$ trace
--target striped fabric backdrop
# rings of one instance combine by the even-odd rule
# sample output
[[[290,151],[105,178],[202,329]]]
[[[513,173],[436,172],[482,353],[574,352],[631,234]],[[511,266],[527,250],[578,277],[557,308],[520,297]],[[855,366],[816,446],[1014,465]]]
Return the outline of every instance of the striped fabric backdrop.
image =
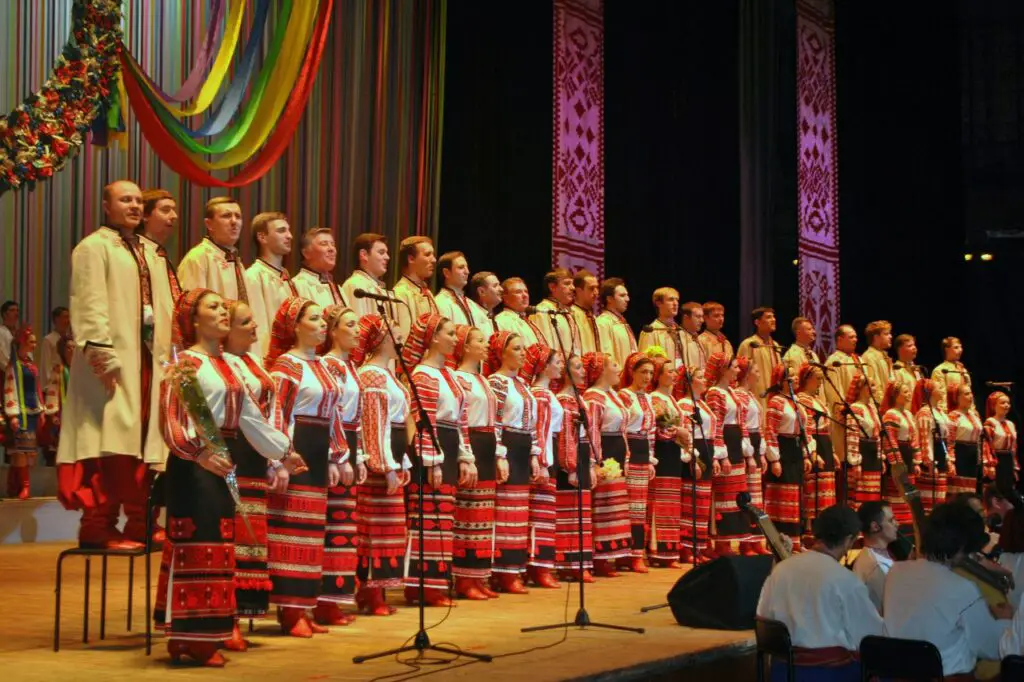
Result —
[[[262,180],[235,191],[247,220],[260,211],[284,210],[297,232],[316,225],[333,226],[341,250],[338,277],[349,269],[347,244],[356,233],[371,229],[386,234],[394,243],[411,234],[437,235],[444,82],[446,0],[349,0],[335,3],[330,34],[317,81],[303,120],[289,149]],[[61,173],[32,191],[9,192],[0,198],[0,299],[21,301],[24,319],[40,330],[48,329],[48,310],[67,303],[71,249],[102,220],[100,195],[103,185],[118,178],[134,179],[142,188],[162,187],[176,195],[179,206],[181,234],[167,245],[175,261],[203,235],[203,204],[225,190],[192,186],[158,161],[130,117],[128,148],[101,149],[86,144],[81,154]],[[6,48],[0,46],[0,112],[8,112],[45,80],[69,33],[71,0],[2,0],[0,8],[0,34],[6,31]],[[186,76],[201,42],[209,11],[208,0],[125,0],[125,42],[149,74],[168,91],[176,91]],[[245,232],[240,246],[247,263],[255,256]]]

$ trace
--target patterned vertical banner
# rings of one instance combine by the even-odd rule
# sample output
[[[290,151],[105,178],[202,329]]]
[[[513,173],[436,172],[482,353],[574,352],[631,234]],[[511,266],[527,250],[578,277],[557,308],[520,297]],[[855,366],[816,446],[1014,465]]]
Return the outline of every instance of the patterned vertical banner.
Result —
[[[555,267],[565,267],[573,270],[588,269],[602,280],[604,272],[604,56],[603,0],[554,0],[553,175],[553,239],[552,262]]]
[[[827,354],[833,350],[835,330],[840,323],[839,264],[838,155],[836,122],[835,44],[834,35],[834,0],[797,0],[797,55],[799,278],[801,314],[814,322],[818,333],[816,351]]]

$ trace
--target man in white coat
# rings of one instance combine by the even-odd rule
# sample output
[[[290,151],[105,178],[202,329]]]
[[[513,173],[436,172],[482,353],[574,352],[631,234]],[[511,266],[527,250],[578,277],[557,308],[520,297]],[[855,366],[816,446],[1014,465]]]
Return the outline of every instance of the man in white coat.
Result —
[[[360,318],[368,314],[378,314],[378,301],[368,298],[356,298],[356,291],[360,290],[379,295],[386,295],[388,291],[383,279],[387,271],[390,258],[386,237],[380,234],[367,232],[359,235],[354,239],[352,247],[352,261],[354,268],[351,274],[341,287],[341,292],[344,299]],[[395,314],[389,307],[385,307],[391,317]]]
[[[265,212],[255,216],[252,222],[252,236],[260,255],[246,271],[247,289],[249,296],[249,306],[257,326],[257,335],[262,357],[268,353],[272,326],[278,309],[289,297],[299,295],[283,263],[284,257],[291,253],[293,237],[288,218],[281,212]]]
[[[140,548],[142,538],[122,535],[115,527],[123,504],[132,528],[144,527],[147,467],[163,465],[164,449],[153,452],[145,448],[149,434],[159,430],[159,410],[150,409],[150,392],[161,377],[153,375],[154,342],[170,319],[163,319],[154,308],[152,276],[143,245],[135,232],[143,218],[143,198],[138,186],[125,180],[107,185],[102,196],[106,223],[85,238],[73,249],[70,306],[76,349],[72,363],[57,460],[60,499],[68,509],[83,509],[79,538],[81,546],[126,549]]]
[[[227,299],[249,302],[245,278],[245,268],[237,248],[243,222],[241,208],[236,199],[227,196],[213,198],[207,201],[204,221],[208,234],[184,256],[178,268],[178,276],[184,291],[199,288],[208,288]]]

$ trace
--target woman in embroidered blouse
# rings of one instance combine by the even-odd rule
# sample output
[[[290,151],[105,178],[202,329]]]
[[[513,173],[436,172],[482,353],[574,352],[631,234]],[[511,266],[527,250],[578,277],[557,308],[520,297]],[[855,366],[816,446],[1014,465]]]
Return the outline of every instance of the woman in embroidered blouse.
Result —
[[[625,477],[629,462],[629,451],[625,435],[627,412],[614,388],[619,379],[619,366],[610,354],[602,353],[586,353],[583,358],[588,388],[584,395],[590,430],[589,438],[594,457],[599,466],[599,479],[593,494],[594,570],[598,577],[617,577],[616,562],[621,559],[629,559],[631,552],[631,534],[629,514],[629,498]],[[607,464],[613,461],[618,465],[619,472],[612,479]]]
[[[8,445],[7,452],[9,463],[7,490],[8,496],[24,500],[30,496],[30,470],[37,456],[37,426],[44,413],[43,386],[31,355],[36,347],[36,337],[31,328],[25,326],[20,328],[13,341],[11,357],[8,365],[4,370],[4,403],[8,426],[13,436],[13,442]]]
[[[746,473],[748,491],[751,497],[751,504],[758,507],[763,506],[763,477],[768,468],[766,456],[766,444],[761,435],[762,425],[762,404],[756,396],[757,388],[761,380],[759,368],[748,356],[736,357],[738,371],[734,388],[734,394],[740,402],[745,414],[745,425],[755,456],[753,464],[748,458]],[[771,555],[771,551],[767,548],[765,540],[760,534],[755,534],[753,538],[743,546],[746,554],[756,554]]]
[[[235,588],[236,610],[238,617],[262,617],[268,613],[271,584],[267,559],[268,548],[267,529],[267,498],[269,489],[276,492],[286,490],[289,479],[289,470],[279,462],[266,458],[245,442],[233,456],[240,495],[246,509],[249,525],[245,524],[237,509],[235,516]],[[247,304],[237,301],[224,301],[229,314],[230,330],[223,343],[223,356],[245,387],[265,418],[269,418],[274,392],[273,380],[250,349],[257,341],[255,320]],[[236,617],[232,637],[225,645],[229,650],[246,651],[248,644],[241,635]]]
[[[648,503],[648,513],[650,536],[649,559],[653,567],[680,568],[678,560],[680,556],[681,480],[683,465],[692,462],[692,435],[689,428],[683,424],[683,415],[671,394],[677,380],[677,372],[673,363],[662,357],[654,359],[654,369],[650,386],[650,399],[655,418],[656,438],[654,451],[655,467],[655,476],[650,483]]]
[[[687,367],[678,367],[679,376],[673,393],[684,419],[683,428],[690,430],[693,450],[691,467],[683,467],[681,478],[680,561],[694,565],[718,557],[710,545],[709,536],[712,500],[712,477],[720,473],[721,465],[713,456],[714,435],[717,428],[715,415],[705,400],[706,386],[704,369],[698,369],[690,373]]]
[[[788,365],[781,363],[772,368],[766,406],[764,434],[769,469],[765,476],[765,511],[781,533],[789,537],[793,544],[794,551],[801,551],[801,535],[804,513],[803,483],[805,475],[809,475],[816,445],[806,428],[806,413],[794,399],[793,379]],[[806,440],[800,439],[802,426]]]
[[[648,391],[654,374],[654,360],[645,354],[637,352],[630,355],[626,361],[620,377],[618,395],[627,412],[626,428],[630,462],[626,472],[626,480],[629,497],[631,532],[631,558],[620,566],[636,573],[647,573],[649,568],[645,564],[648,497],[650,482],[654,477],[658,461],[655,453],[656,425],[655,415]]]
[[[731,388],[737,374],[737,365],[734,358],[728,358],[722,353],[714,353],[708,360],[705,369],[705,378],[710,387],[707,392],[706,400],[716,418],[716,430],[714,436],[714,457],[721,462],[721,473],[712,480],[716,525],[714,547],[719,556],[735,554],[731,543],[738,540],[745,553],[751,553],[748,542],[754,540],[747,515],[737,507],[736,498],[739,493],[747,491],[746,467],[755,466],[754,453],[747,434],[743,407]]]
[[[342,605],[354,605],[355,599],[358,553],[356,542],[357,488],[364,483],[367,475],[365,460],[359,437],[359,417],[360,389],[355,367],[349,357],[358,342],[358,317],[354,311],[344,306],[332,305],[325,308],[324,315],[327,325],[327,339],[320,349],[323,361],[338,387],[343,431],[350,455],[349,461],[341,466],[341,482],[328,490],[326,540],[321,592],[314,615],[319,623],[326,625],[346,625],[354,621],[356,617],[342,611]]]
[[[220,296],[207,289],[194,289],[181,297],[176,306],[174,324],[175,345],[186,349],[178,356],[177,369],[165,376],[162,387],[162,431],[171,454],[166,467],[167,495],[167,538],[165,542],[154,619],[169,634],[168,649],[174,661],[185,655],[204,665],[221,667],[226,660],[216,650],[230,637],[234,620],[235,554],[232,541],[235,525],[234,503],[223,479],[251,448],[268,460],[279,462],[293,451],[288,437],[270,425],[221,352],[221,344],[230,330],[229,316]],[[229,452],[224,454],[205,446],[206,440],[179,395],[174,376],[176,372],[192,372]],[[301,467],[302,458],[291,456],[290,466]]]
[[[996,486],[999,491],[1011,491],[1015,488],[1019,468],[1016,461],[1017,437],[1015,425],[1008,418],[1011,406],[1010,396],[1001,391],[995,391],[989,395],[986,401],[986,420],[984,424],[984,448],[986,453],[985,461],[994,461]]]
[[[948,462],[946,441],[948,436],[949,426],[948,418],[939,408],[939,404],[943,397],[941,391],[937,391],[932,380],[923,378],[916,381],[912,400],[911,411],[915,418],[921,454],[921,474],[917,479],[917,487],[921,493],[922,504],[926,514],[930,514],[934,507],[945,502],[947,494]]]
[[[466,407],[470,446],[473,453],[477,472],[475,485],[461,484],[456,492],[454,529],[455,535],[452,574],[456,578],[456,594],[469,599],[496,598],[500,595],[488,586],[492,573],[496,485],[507,477],[507,462],[502,454],[500,461],[496,455],[497,443],[495,434],[496,398],[481,370],[488,353],[487,340],[482,331],[475,327],[461,325],[456,328],[456,343],[449,364],[466,397]]]
[[[947,451],[952,460],[950,476],[947,489],[947,496],[953,496],[962,493],[981,494],[982,464],[980,442],[982,437],[983,425],[974,408],[974,397],[971,387],[965,383],[947,387],[947,405],[950,428],[947,444]]]
[[[411,368],[411,378],[422,407],[433,429],[434,438],[416,436],[417,456],[413,457],[412,484],[407,491],[410,543],[409,549],[410,561],[405,583],[405,597],[408,603],[418,602],[421,571],[425,590],[424,602],[429,606],[450,606],[452,602],[447,594],[453,555],[453,532],[456,485],[472,487],[476,484],[477,474],[469,439],[465,393],[446,364],[456,345],[455,325],[437,313],[425,313],[413,322],[403,353],[404,366]],[[425,482],[423,492],[426,507],[421,510],[417,486],[422,477]],[[426,530],[422,551],[423,561],[420,565],[420,523]],[[413,404],[413,419],[418,422],[417,407]]]
[[[810,535],[813,524],[820,512],[836,503],[836,472],[842,464],[835,458],[831,436],[831,425],[824,407],[818,399],[819,389],[822,382],[822,374],[820,369],[805,362],[798,370],[797,379],[797,399],[804,411],[806,418],[806,430],[809,437],[815,441],[814,460],[812,470],[805,478],[804,508],[808,535]]]
[[[590,582],[594,581],[590,571],[593,567],[593,548],[591,491],[597,480],[596,464],[592,457],[590,445],[583,427],[577,391],[583,391],[585,376],[582,357],[571,354],[566,363],[563,375],[559,380],[557,399],[563,409],[563,428],[556,436],[556,542],[555,565],[562,580]]]
[[[556,538],[555,523],[556,515],[555,452],[557,436],[564,427],[564,409],[551,389],[551,383],[562,376],[565,368],[561,353],[543,344],[533,344],[527,351],[527,358],[521,373],[522,378],[531,385],[531,392],[537,402],[537,434],[533,452],[539,457],[539,475],[531,481],[530,502],[530,525],[532,536],[530,556],[526,573],[530,581],[541,588],[556,588],[561,587],[553,574],[554,567]]]
[[[856,372],[852,377],[847,391],[846,402],[850,404],[852,413],[846,416],[846,453],[850,477],[855,482],[853,500],[857,507],[865,502],[881,500],[882,478],[886,470],[885,460],[880,454],[881,420],[871,395],[870,381],[864,373]]]
[[[492,586],[511,594],[527,594],[521,579],[529,558],[529,538],[528,531],[530,482],[540,474],[539,457],[532,452],[536,436],[537,403],[525,382],[518,375],[525,361],[526,352],[521,336],[507,331],[495,331],[489,342],[487,369],[490,385],[496,396],[496,421],[498,456],[507,459],[508,473],[504,481],[498,484],[496,498],[495,555],[493,567]]]
[[[920,473],[920,454],[916,421],[909,409],[912,397],[912,387],[898,380],[887,383],[881,407],[882,417],[882,425],[886,432],[888,440],[883,442],[883,448],[889,448],[886,459],[890,467],[900,460],[906,467],[912,483]],[[890,475],[883,478],[883,497],[892,507],[894,517],[902,533],[913,533],[913,519],[910,509]]]
[[[268,500],[269,567],[273,586],[269,603],[280,607],[282,630],[292,636],[307,637],[328,631],[305,612],[317,606],[321,588],[327,512],[327,490],[340,484],[343,465],[348,461],[349,454],[338,409],[340,394],[336,383],[316,350],[325,341],[327,327],[320,307],[307,299],[292,296],[282,304],[275,317],[267,360],[275,386],[275,399],[271,408],[272,421],[279,430],[291,436],[295,450],[302,455],[308,467],[305,472],[292,474],[286,491],[271,493]]]
[[[399,382],[390,368],[397,358],[396,342],[400,344],[403,338],[397,326],[392,327],[394,340],[380,315],[371,314],[360,317],[358,344],[352,351],[351,360],[359,368],[360,394],[360,427],[368,472],[366,481],[357,491],[357,524],[359,565],[356,573],[360,585],[356,603],[362,611],[371,615],[388,616],[396,610],[385,603],[384,589],[403,586],[407,536],[404,488],[409,482],[411,463],[407,455],[415,428],[410,417],[408,389]]]
[[[46,427],[50,432],[49,443],[44,454],[47,466],[54,466],[59,442],[62,412],[70,376],[70,369],[74,347],[73,337],[66,335],[60,338],[57,343],[57,352],[60,362],[54,365],[48,378],[46,388],[44,392],[46,419]],[[3,427],[2,419],[0,419],[0,432]],[[0,443],[4,442],[0,436]]]

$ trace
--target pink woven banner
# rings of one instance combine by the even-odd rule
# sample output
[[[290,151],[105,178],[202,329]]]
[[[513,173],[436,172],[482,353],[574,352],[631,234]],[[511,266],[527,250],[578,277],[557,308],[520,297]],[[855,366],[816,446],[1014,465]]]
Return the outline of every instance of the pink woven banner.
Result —
[[[603,0],[554,0],[553,222],[552,264],[556,267],[565,267],[575,271],[585,267],[602,280],[604,273],[604,144]]]
[[[797,0],[798,188],[799,236],[799,278],[801,314],[815,323],[818,333],[816,350],[824,355],[833,351],[835,330],[840,323],[839,266],[838,161],[836,127],[835,47],[834,34],[834,0]]]

